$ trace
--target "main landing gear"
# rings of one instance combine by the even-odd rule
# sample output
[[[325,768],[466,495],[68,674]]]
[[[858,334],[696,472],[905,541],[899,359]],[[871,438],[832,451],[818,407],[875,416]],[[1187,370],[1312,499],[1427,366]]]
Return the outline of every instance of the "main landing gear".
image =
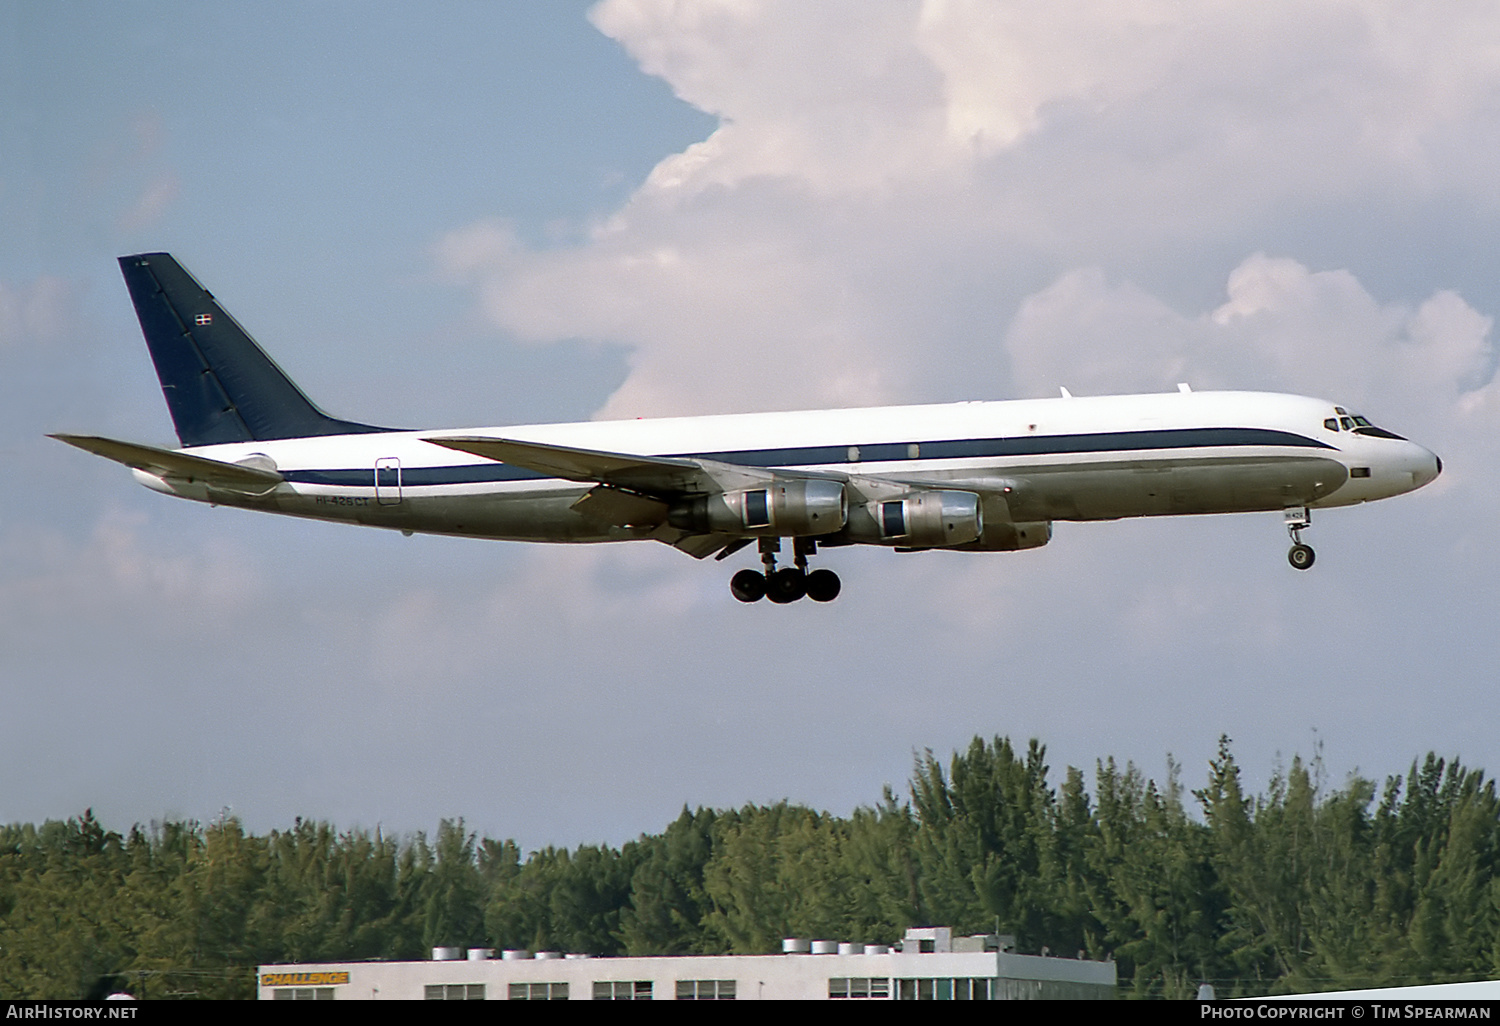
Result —
[[[1288,561],[1293,568],[1304,571],[1311,568],[1315,559],[1315,553],[1311,546],[1301,543],[1301,531],[1311,525],[1310,510],[1305,507],[1297,507],[1284,510],[1285,522],[1293,542],[1288,554]]]
[[[808,558],[816,552],[816,542],[809,538],[794,538],[794,567],[776,568],[776,555],[780,549],[779,538],[759,538],[759,548],[765,573],[749,569],[740,570],[732,578],[730,584],[731,592],[738,601],[749,603],[768,597],[773,603],[786,604],[806,597],[818,602],[832,602],[841,591],[841,580],[833,571],[826,569],[807,571]]]

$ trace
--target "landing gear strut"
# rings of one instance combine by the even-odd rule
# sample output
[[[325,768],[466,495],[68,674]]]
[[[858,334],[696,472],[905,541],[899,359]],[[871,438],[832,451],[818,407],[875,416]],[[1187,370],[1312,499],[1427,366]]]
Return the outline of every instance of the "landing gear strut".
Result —
[[[776,556],[780,549],[780,538],[759,538],[759,549],[764,571],[741,570],[732,577],[730,584],[732,594],[740,601],[750,603],[765,597],[778,604],[787,604],[806,597],[818,602],[831,602],[841,591],[841,580],[833,571],[826,569],[808,571],[808,558],[816,552],[816,541],[809,538],[793,538],[794,566],[777,569]]]
[[[1288,554],[1288,560],[1291,566],[1298,570],[1306,570],[1311,568],[1315,559],[1315,553],[1311,546],[1301,543],[1301,531],[1311,525],[1310,510],[1305,507],[1295,507],[1284,511],[1285,522],[1293,542]]]

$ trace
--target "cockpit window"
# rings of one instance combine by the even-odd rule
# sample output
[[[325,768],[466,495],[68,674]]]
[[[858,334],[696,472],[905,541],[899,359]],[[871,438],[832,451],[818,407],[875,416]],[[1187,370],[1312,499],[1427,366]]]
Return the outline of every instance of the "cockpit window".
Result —
[[[1367,418],[1351,412],[1342,407],[1333,408],[1339,416],[1324,420],[1323,424],[1326,429],[1333,431],[1351,431],[1359,435],[1394,440],[1405,440],[1403,437],[1372,424]]]

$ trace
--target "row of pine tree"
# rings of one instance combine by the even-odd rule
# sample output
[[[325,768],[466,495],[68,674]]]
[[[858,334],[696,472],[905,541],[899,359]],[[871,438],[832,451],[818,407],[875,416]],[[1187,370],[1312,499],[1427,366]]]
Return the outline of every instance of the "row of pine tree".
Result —
[[[789,804],[684,812],[664,830],[616,848],[587,845],[522,853],[513,842],[478,838],[460,822],[443,821],[435,835],[400,838],[299,820],[288,830],[251,836],[232,818],[110,831],[92,817],[0,827],[0,997],[97,997],[120,987],[146,998],[253,996],[255,966],[263,963],[423,958],[436,944],[611,954],[774,953],[788,936],[891,944],[911,925],[950,925],[961,933],[1013,933],[1022,952],[1115,960],[1124,997],[1189,997],[1207,980],[1221,997],[1500,978],[1500,811],[1492,779],[1432,755],[1383,785],[1352,777],[1341,790],[1322,786],[1320,763],[1296,760],[1259,795],[1247,794],[1225,738],[1202,789],[1185,795],[1173,765],[1163,786],[1110,759],[1098,764],[1091,787],[1074,767],[1055,788],[1038,742],[1019,753],[1007,739],[976,740],[945,765],[929,753],[916,763],[906,799],[892,793],[844,818]]]

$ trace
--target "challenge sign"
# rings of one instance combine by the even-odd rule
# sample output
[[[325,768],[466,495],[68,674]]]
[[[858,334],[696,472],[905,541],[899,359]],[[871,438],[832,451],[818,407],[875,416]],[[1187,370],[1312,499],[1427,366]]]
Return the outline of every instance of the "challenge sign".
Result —
[[[350,974],[346,971],[335,972],[262,973],[260,981],[262,987],[272,987],[299,986],[305,987],[348,984]]]

